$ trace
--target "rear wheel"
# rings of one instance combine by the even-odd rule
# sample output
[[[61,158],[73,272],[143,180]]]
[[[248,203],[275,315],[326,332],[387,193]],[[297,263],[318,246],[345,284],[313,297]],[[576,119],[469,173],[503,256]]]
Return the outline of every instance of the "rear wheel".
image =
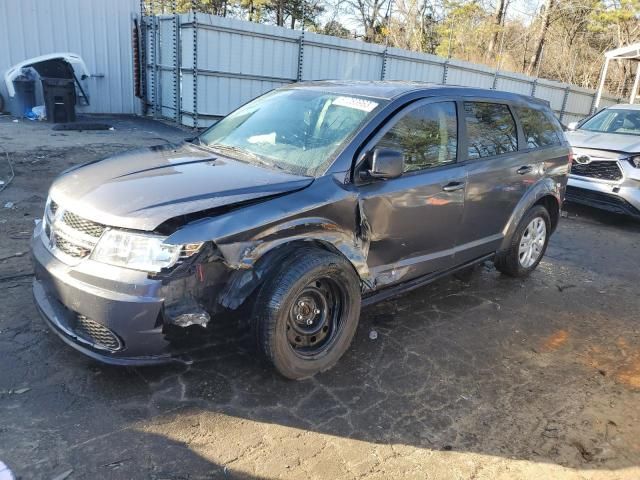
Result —
[[[547,247],[551,226],[549,213],[543,206],[537,205],[530,209],[520,222],[511,240],[509,248],[504,252],[498,254],[494,262],[497,269],[504,274],[515,277],[522,277],[527,275],[535,269],[543,257]]]
[[[350,263],[339,255],[318,249],[305,249],[297,251],[265,281],[258,294],[254,306],[254,332],[259,350],[275,367],[278,372],[289,379],[302,379],[331,368],[340,358],[348,348],[356,331],[360,312],[360,296],[359,279]]]

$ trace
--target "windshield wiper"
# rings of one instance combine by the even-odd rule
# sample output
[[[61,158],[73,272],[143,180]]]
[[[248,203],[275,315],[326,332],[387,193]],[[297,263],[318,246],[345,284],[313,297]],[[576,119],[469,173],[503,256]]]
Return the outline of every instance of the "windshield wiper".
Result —
[[[227,152],[233,154],[238,155],[245,158],[259,163],[269,167],[273,167],[282,170],[286,170],[282,167],[274,163],[267,161],[257,154],[239,147],[235,146],[220,144],[209,144],[208,147],[213,150],[217,150],[223,153]]]
[[[207,147],[215,151],[216,149],[222,153],[226,153],[225,152],[237,155],[254,160],[261,160],[260,157],[255,154],[254,153],[236,146],[220,144],[207,144]]]

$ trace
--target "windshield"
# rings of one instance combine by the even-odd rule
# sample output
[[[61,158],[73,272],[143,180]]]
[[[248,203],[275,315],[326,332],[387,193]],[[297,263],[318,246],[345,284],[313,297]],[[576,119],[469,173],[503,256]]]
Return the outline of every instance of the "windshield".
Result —
[[[640,110],[608,109],[600,112],[580,126],[580,129],[597,132],[633,135],[640,135]]]
[[[334,159],[341,147],[346,144],[382,103],[379,99],[332,94],[308,89],[275,90],[247,104],[224,118],[199,137],[202,144],[239,160],[284,170],[298,175],[315,176],[323,172]]]

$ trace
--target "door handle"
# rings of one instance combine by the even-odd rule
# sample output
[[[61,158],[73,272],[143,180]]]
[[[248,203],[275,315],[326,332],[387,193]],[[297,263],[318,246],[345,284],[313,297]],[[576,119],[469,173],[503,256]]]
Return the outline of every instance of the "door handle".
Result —
[[[465,187],[465,183],[463,182],[450,182],[442,187],[442,190],[446,192],[452,192],[466,188]]]
[[[524,175],[532,172],[533,170],[533,166],[531,165],[524,165],[526,166],[522,166],[516,170],[517,174]]]

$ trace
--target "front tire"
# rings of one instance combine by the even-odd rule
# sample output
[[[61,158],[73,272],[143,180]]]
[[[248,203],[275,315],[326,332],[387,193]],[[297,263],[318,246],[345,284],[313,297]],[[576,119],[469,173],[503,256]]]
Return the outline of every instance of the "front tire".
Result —
[[[551,229],[551,223],[548,211],[540,204],[530,209],[521,220],[513,235],[508,249],[497,254],[494,263],[496,267],[501,273],[514,277],[523,277],[529,275],[537,266],[543,257],[547,247]]]
[[[253,310],[254,333],[259,351],[271,362],[279,373],[290,379],[304,379],[333,367],[349,347],[356,330],[360,313],[360,282],[351,264],[341,256],[324,250],[304,248],[296,251],[265,280],[257,295]]]

